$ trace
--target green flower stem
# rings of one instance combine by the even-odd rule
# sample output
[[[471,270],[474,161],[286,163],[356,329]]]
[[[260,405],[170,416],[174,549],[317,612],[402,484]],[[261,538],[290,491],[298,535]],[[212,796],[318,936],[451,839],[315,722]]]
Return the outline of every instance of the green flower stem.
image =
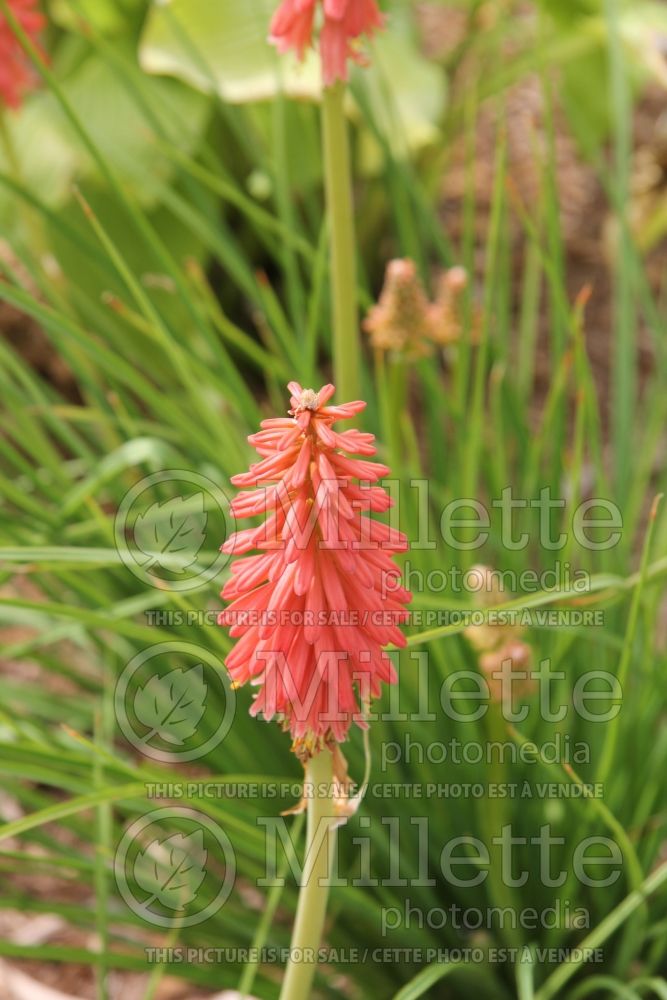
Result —
[[[287,965],[279,1000],[305,1000],[309,997],[317,964],[312,958],[320,946],[326,913],[331,867],[336,835],[335,828],[331,824],[333,813],[332,797],[333,781],[333,755],[325,749],[311,759],[306,768],[305,788],[307,796],[307,823],[306,852],[300,892],[291,943],[292,955],[300,954],[303,960],[297,962],[292,957]]]
[[[348,127],[344,112],[345,84],[339,82],[323,90],[322,119],[327,210],[330,230],[334,378],[340,400],[354,400],[360,398],[360,352],[357,301],[356,268],[356,246],[354,226],[354,209]]]

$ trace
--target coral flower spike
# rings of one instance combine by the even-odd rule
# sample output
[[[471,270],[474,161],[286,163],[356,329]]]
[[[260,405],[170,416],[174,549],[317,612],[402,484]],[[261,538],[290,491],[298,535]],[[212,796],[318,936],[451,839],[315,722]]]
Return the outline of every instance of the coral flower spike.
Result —
[[[335,390],[330,384],[315,392],[292,381],[290,417],[264,420],[261,431],[248,439],[262,458],[247,473],[232,478],[234,485],[256,488],[239,494],[232,503],[232,513],[241,518],[264,515],[263,524],[232,534],[222,550],[245,557],[233,562],[230,577],[221,594],[232,603],[218,618],[238,641],[225,662],[237,687],[248,682],[260,687],[250,712],[280,720],[293,737],[295,750],[304,760],[325,746],[344,740],[352,723],[365,727],[363,707],[380,693],[381,682],[393,683],[397,676],[383,646],[406,644],[398,625],[406,621],[411,594],[400,585],[400,574],[392,556],[408,548],[405,535],[368,515],[387,511],[393,501],[377,482],[390,470],[366,458],[375,454],[373,435],[353,429],[334,431],[337,421],[353,418],[366,407],[362,401],[327,406]]]
[[[3,104],[11,108],[18,108],[25,94],[34,84],[34,78],[27,59],[6,18],[0,10],[0,109]],[[25,32],[34,41],[45,25],[45,19],[38,9],[36,0],[7,0],[10,10]]]
[[[362,61],[357,42],[363,37],[371,37],[375,31],[383,26],[384,20],[375,0],[298,0],[283,0],[271,20],[270,39],[281,53],[293,49],[301,60],[313,40],[316,10],[320,2],[323,19],[320,34],[320,47],[324,84],[329,87],[338,80],[347,80],[347,60]]]

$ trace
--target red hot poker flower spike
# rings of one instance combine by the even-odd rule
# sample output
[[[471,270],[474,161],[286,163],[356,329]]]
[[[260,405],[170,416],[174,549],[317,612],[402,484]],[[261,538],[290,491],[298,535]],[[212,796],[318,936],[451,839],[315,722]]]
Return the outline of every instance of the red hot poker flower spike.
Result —
[[[347,60],[362,61],[358,45],[362,36],[369,37],[385,23],[376,0],[322,0],[323,21],[319,39],[324,85],[329,86],[339,80],[347,80]],[[312,44],[316,10],[320,0],[282,0],[272,20],[270,32],[270,41],[275,44],[281,53],[293,49],[301,60],[304,56],[307,48]]]
[[[397,676],[383,646],[404,646],[405,639],[397,625],[406,621],[411,594],[400,585],[400,573],[392,557],[408,548],[405,535],[368,515],[387,511],[393,502],[377,481],[390,472],[387,467],[366,459],[376,453],[373,435],[355,430],[335,431],[333,424],[354,417],[366,407],[362,401],[327,406],[335,390],[330,384],[315,392],[292,381],[290,417],[264,420],[261,431],[248,439],[262,458],[247,473],[232,478],[234,485],[256,488],[239,494],[230,506],[235,517],[265,516],[263,524],[232,534],[222,550],[245,557],[233,562],[230,577],[221,594],[232,603],[218,618],[238,641],[225,662],[237,687],[248,682],[260,687],[250,712],[270,719],[277,717],[292,734],[296,752],[305,757],[329,743],[344,741],[352,722],[364,728],[362,706],[380,693],[381,682],[393,683]]]
[[[5,16],[0,10],[0,103],[12,108],[19,108],[24,94],[34,85],[34,77],[28,61]],[[14,16],[28,36],[35,40],[44,27],[45,19],[37,7],[36,0],[8,0],[8,4]]]

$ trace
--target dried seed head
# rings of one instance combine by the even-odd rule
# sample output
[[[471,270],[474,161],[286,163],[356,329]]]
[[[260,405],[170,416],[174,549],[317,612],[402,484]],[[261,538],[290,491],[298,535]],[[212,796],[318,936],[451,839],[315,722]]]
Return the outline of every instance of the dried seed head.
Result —
[[[363,324],[365,330],[369,335],[374,348],[384,351],[393,351],[411,357],[426,356],[429,352],[429,303],[414,262],[408,258],[391,260],[386,269],[385,280],[378,304],[371,308]]]
[[[479,667],[486,678],[492,700],[500,702],[503,697],[504,680],[512,675],[525,673],[530,666],[532,655],[531,647],[520,638],[524,631],[523,626],[512,624],[498,624],[487,621],[482,624],[473,624],[464,629],[464,634],[477,653]],[[469,590],[475,594],[475,602],[480,609],[491,608],[504,602],[500,575],[487,566],[475,565],[466,573],[465,582]],[[510,690],[519,695],[529,695],[535,687],[530,678],[513,677]]]
[[[462,266],[456,266],[444,272],[439,279],[436,299],[430,309],[430,317],[431,336],[434,342],[443,346],[457,342],[462,338],[465,325],[465,304],[464,295],[469,283],[468,274]],[[479,333],[479,313],[473,313],[473,334]]]
[[[532,650],[525,642],[513,640],[506,643],[493,651],[482,654],[479,658],[479,666],[487,681],[491,698],[499,704],[507,695],[526,696],[532,694],[536,686],[534,679],[529,676]]]

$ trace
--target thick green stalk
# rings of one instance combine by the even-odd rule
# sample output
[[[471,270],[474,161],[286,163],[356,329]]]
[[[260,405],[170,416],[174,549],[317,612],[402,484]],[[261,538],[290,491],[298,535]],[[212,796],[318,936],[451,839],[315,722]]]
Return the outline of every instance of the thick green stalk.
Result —
[[[350,152],[347,121],[344,112],[345,84],[339,82],[323,91],[322,118],[327,212],[330,230],[334,378],[340,399],[351,400],[360,398],[360,366],[361,358],[359,338],[356,284],[356,249]]]
[[[317,964],[313,959],[320,945],[325,920],[332,860],[336,834],[331,824],[332,815],[333,757],[327,749],[312,758],[307,765],[305,783],[308,804],[306,850],[301,886],[291,943],[291,957],[286,970],[279,1000],[305,1000],[309,997]]]

